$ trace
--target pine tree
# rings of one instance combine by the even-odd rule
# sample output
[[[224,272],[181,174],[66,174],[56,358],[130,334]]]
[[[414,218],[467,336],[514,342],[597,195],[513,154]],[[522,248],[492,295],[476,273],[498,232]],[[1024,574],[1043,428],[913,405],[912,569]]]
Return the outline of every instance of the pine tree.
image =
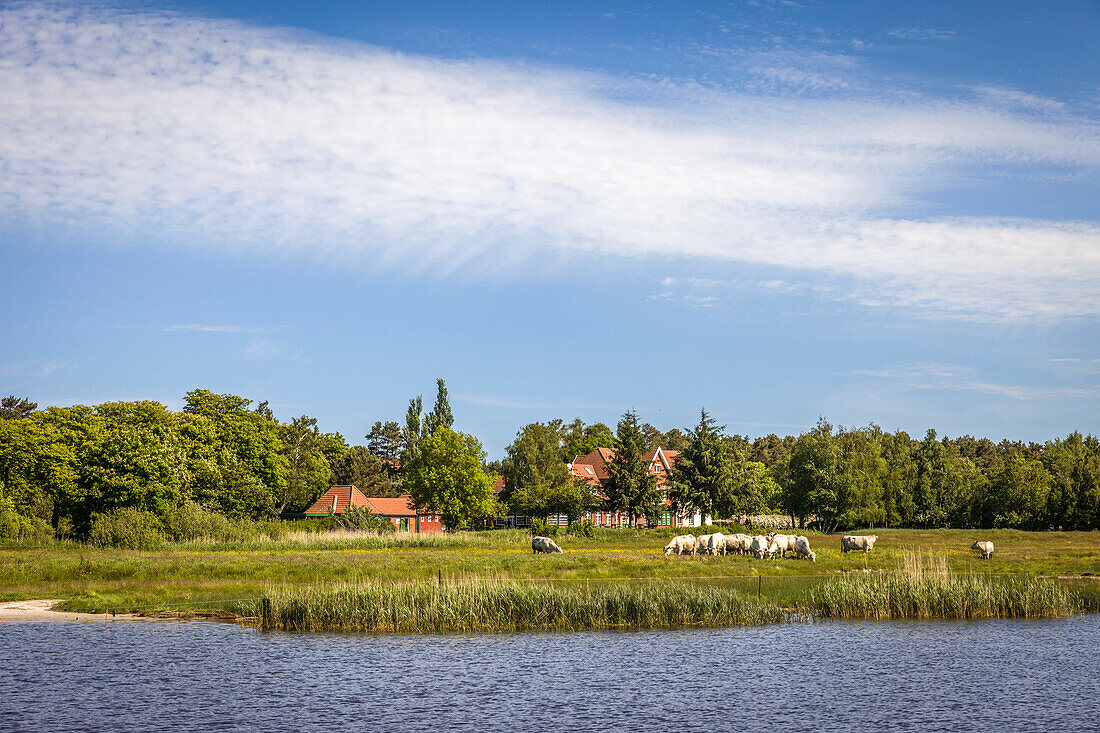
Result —
[[[649,465],[645,458],[647,451],[646,439],[641,429],[636,412],[632,410],[624,414],[618,424],[614,445],[614,454],[607,465],[609,476],[605,489],[608,509],[613,512],[626,511],[636,518],[643,514],[649,518],[655,517],[659,510],[660,495],[657,489],[657,477],[649,472]]]

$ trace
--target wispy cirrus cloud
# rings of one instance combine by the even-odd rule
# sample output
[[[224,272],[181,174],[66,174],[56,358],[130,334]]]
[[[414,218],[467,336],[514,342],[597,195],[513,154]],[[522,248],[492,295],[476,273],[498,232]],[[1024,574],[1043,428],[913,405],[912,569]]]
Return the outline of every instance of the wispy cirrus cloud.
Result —
[[[41,360],[37,361],[23,361],[0,364],[0,376],[7,377],[18,377],[39,379],[48,377],[59,370],[69,367],[69,363],[59,360]]]
[[[929,362],[912,364],[894,368],[871,370],[852,370],[854,376],[890,381],[912,389],[942,391],[970,392],[1008,398],[1016,400],[1056,399],[1100,399],[1100,385],[1065,386],[1028,385],[1004,383],[983,379],[976,368],[964,366]]]
[[[978,217],[918,218],[921,191],[935,189],[960,168],[1031,164],[1070,171],[1093,170],[1100,162],[1100,128],[1095,121],[985,91],[968,98],[934,98],[907,90],[845,93],[846,56],[761,56],[756,73],[796,92],[700,90],[697,86],[633,80],[512,63],[416,57],[363,45],[176,14],[25,5],[0,10],[0,220],[90,228],[108,235],[185,246],[196,240],[254,253],[303,252],[441,272],[512,267],[583,252],[620,257],[677,257],[786,267],[785,281],[835,281],[833,292],[871,306],[903,307],[934,316],[1055,320],[1100,314],[1100,227],[1094,222]]]

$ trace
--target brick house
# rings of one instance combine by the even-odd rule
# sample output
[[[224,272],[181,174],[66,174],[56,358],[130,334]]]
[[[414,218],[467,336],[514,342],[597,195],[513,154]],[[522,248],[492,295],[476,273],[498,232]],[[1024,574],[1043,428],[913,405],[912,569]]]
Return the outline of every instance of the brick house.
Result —
[[[648,472],[657,476],[657,486],[666,509],[655,526],[689,526],[696,527],[710,523],[710,516],[704,517],[698,512],[673,514],[671,504],[667,497],[668,476],[679,452],[658,447],[649,452],[645,457]],[[600,497],[604,499],[603,486],[609,477],[607,465],[614,455],[614,450],[609,448],[598,448],[587,454],[575,457],[567,466],[571,475],[591,486]],[[624,512],[611,512],[597,510],[585,514],[584,519],[592,521],[596,526],[609,527],[635,526],[635,518]],[[551,517],[551,523],[560,525],[566,519],[560,517]],[[646,519],[638,518],[639,526],[645,526]]]
[[[440,516],[429,511],[412,507],[410,494],[403,494],[398,497],[367,497],[354,486],[333,486],[304,512],[305,516],[326,516],[345,513],[350,506],[368,509],[374,514],[391,522],[399,531],[421,533],[440,533],[443,528]]]

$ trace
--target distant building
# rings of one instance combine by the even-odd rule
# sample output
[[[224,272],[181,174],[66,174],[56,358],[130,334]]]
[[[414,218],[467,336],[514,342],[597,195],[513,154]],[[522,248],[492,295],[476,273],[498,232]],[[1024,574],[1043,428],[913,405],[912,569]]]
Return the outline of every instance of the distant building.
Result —
[[[443,530],[440,516],[427,510],[418,510],[411,505],[411,497],[407,493],[395,498],[391,497],[366,497],[355,486],[333,486],[304,512],[305,516],[326,516],[345,513],[350,506],[368,509],[374,514],[392,522],[399,531],[422,533],[437,533]]]
[[[671,504],[667,496],[669,473],[680,451],[668,450],[657,447],[649,452],[644,458],[648,462],[647,471],[657,477],[657,487],[661,494],[663,503],[666,509],[659,518],[655,526],[696,527],[710,523],[710,516],[704,517],[698,512],[673,514]],[[606,499],[603,488],[609,478],[607,465],[614,455],[614,450],[609,448],[598,448],[587,454],[575,457],[567,466],[570,474],[591,486],[601,499]],[[596,526],[611,527],[635,526],[635,518],[626,513],[598,510],[586,513],[584,518],[592,521]],[[569,519],[557,514],[548,519],[551,524],[563,525]],[[645,518],[638,518],[639,526],[646,526]]]

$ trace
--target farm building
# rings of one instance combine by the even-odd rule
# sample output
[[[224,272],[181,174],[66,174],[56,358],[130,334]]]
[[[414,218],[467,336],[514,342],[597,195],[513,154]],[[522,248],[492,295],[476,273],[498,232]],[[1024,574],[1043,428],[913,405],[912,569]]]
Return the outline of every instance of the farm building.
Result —
[[[373,514],[391,521],[400,532],[437,533],[442,531],[441,517],[426,510],[418,510],[411,506],[411,498],[408,493],[397,497],[367,497],[354,486],[331,486],[304,514],[308,516],[326,516],[345,513],[350,506],[368,509]]]

